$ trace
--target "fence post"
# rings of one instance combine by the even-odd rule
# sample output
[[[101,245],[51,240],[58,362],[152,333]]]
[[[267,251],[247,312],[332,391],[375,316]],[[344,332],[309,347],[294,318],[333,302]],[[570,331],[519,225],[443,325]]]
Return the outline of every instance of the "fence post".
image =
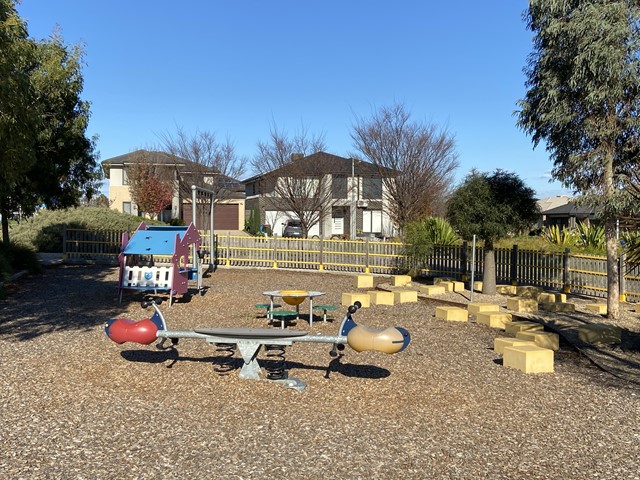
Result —
[[[563,290],[562,288],[563,293],[570,293],[571,289],[569,283],[569,257],[570,249],[566,248],[563,255]]]
[[[273,242],[274,242],[273,247],[273,251],[272,249],[273,254],[272,263],[272,268],[278,268],[277,261],[277,240],[274,239]]]
[[[226,256],[226,260],[225,264],[226,266],[230,266],[231,251],[230,253],[231,246],[230,233],[231,232],[227,232],[227,243]],[[215,261],[215,258],[211,260]]]
[[[511,251],[510,266],[510,277],[511,285],[516,286],[518,283],[517,269],[518,249],[518,245],[514,244]]]
[[[63,233],[62,231],[63,239],[63,244],[62,249],[63,257],[63,261],[67,261],[67,253],[68,249],[67,242],[67,224],[63,224]]]
[[[319,257],[319,265],[318,269],[319,271],[323,271],[324,270],[323,259],[323,246],[324,248],[323,238],[320,238]]]
[[[364,273],[366,274],[370,273],[369,262],[369,243],[370,239],[366,237],[365,242],[365,268]]]
[[[626,295],[625,293],[626,289],[625,270],[626,256],[624,252],[620,255],[619,260],[619,297],[620,301],[626,301]]]

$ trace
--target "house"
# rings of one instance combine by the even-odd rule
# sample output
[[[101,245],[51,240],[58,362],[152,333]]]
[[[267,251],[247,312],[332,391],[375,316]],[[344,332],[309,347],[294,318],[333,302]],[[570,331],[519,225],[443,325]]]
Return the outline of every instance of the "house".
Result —
[[[597,220],[595,214],[592,209],[584,206],[580,206],[571,201],[563,205],[557,206],[541,212],[544,217],[544,226],[552,226],[556,225],[561,228],[575,228],[578,223],[589,223]]]
[[[268,226],[275,236],[282,236],[285,223],[290,219],[298,219],[292,208],[294,201],[306,202],[307,207],[299,207],[298,211],[313,211],[311,216],[314,220],[308,232],[309,237],[330,238],[334,236],[357,237],[380,237],[393,235],[394,231],[388,215],[384,183],[379,168],[367,162],[351,158],[346,158],[323,152],[317,152],[308,156],[294,155],[288,163],[276,169],[254,176],[243,181],[245,186],[247,217],[252,210],[259,212],[262,223]],[[394,173],[388,169],[381,170],[391,177]],[[300,186],[299,191],[295,192],[294,184]]]
[[[192,207],[191,184],[217,191],[218,195],[214,210],[214,230],[240,230],[244,228],[244,216],[245,210],[244,189],[241,183],[223,175],[214,168],[204,166],[163,152],[143,150],[138,150],[133,152],[104,160],[101,164],[109,181],[109,200],[111,207],[121,212],[144,216],[144,212],[140,212],[132,198],[128,180],[128,168],[137,163],[148,162],[171,177],[175,183],[172,202],[159,216],[160,220],[168,222],[172,219],[178,219],[187,225],[193,220]],[[203,205],[199,205],[198,226],[208,230],[209,216],[203,211],[208,209]],[[213,186],[224,184],[224,195],[221,189]]]

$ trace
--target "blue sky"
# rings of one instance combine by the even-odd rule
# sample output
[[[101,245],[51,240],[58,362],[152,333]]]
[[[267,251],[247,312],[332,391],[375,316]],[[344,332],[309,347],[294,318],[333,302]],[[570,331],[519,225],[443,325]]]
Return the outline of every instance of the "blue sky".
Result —
[[[525,95],[523,68],[531,48],[532,33],[526,30],[521,14],[527,6],[527,0],[497,0],[452,2],[353,0],[294,1],[290,0],[186,0],[182,2],[159,0],[24,0],[17,7],[33,38],[49,38],[57,24],[66,43],[83,43],[85,51],[84,98],[91,102],[90,135],[97,134],[100,160],[158,144],[160,134],[175,132],[177,125],[194,134],[197,129],[215,132],[221,140],[229,136],[240,155],[250,158],[255,154],[257,141],[267,140],[272,123],[293,134],[303,124],[309,132],[326,133],[327,152],[346,156],[354,151],[350,134],[356,117],[369,117],[377,107],[403,102],[414,120],[439,124],[455,135],[460,163],[456,179],[461,180],[473,167],[486,172],[499,168],[515,172],[542,198],[567,193],[557,182],[548,183],[551,163],[542,145],[534,151],[530,139],[515,126],[516,102]]]

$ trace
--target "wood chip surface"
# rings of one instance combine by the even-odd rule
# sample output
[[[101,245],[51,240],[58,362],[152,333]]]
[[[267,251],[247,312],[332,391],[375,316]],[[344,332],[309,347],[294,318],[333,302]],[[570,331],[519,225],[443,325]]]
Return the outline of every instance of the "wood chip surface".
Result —
[[[42,275],[21,277],[12,288],[11,296],[0,303],[0,363],[2,371],[0,439],[0,478],[21,479],[276,479],[399,479],[455,478],[460,479],[556,479],[583,478],[640,479],[640,386],[605,373],[567,344],[555,355],[555,373],[530,375],[501,366],[501,357],[493,352],[493,339],[505,333],[470,322],[447,322],[434,318],[435,305],[427,302],[363,308],[354,315],[356,321],[370,327],[402,326],[411,332],[412,342],[406,350],[395,355],[347,350],[338,360],[328,355],[332,345],[296,343],[286,349],[286,371],[309,384],[302,393],[271,382],[239,379],[237,368],[224,376],[215,372],[220,359],[214,347],[200,340],[180,340],[177,353],[157,350],[153,345],[115,344],[104,335],[103,323],[120,315],[140,320],[152,312],[140,309],[139,296],[126,296],[124,303],[118,303],[117,269],[91,266],[64,266],[46,270]],[[318,303],[340,305],[342,292],[354,292],[354,275],[247,269],[220,269],[205,278],[206,294],[161,307],[171,329],[232,327],[265,328],[268,324],[254,304],[266,302],[262,291],[288,289],[326,291]],[[325,324],[317,316],[311,332],[335,335],[346,307],[339,307]],[[299,319],[294,329],[309,329],[308,321]],[[240,367],[241,359],[236,352],[233,366]],[[376,277],[376,283],[389,282],[388,277]],[[628,325],[637,325],[637,316],[630,317]],[[306,316],[308,302],[300,307]]]

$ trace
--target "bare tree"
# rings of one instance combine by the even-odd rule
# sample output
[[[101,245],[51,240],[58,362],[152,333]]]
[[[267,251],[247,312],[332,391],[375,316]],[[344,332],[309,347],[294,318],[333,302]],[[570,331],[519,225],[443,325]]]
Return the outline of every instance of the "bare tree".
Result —
[[[447,131],[433,124],[411,121],[411,115],[401,103],[388,107],[383,107],[376,111],[370,119],[357,118],[351,134],[355,148],[370,162],[378,168],[385,188],[385,197],[388,201],[388,215],[401,231],[408,222],[419,220],[430,215],[443,215],[446,209],[446,201],[450,194],[454,178],[454,171],[458,166],[454,137]]]
[[[164,152],[187,162],[176,170],[180,187],[180,198],[191,198],[191,185],[195,185],[209,189],[214,192],[216,201],[227,199],[242,186],[236,181],[244,175],[247,161],[236,154],[233,142],[228,137],[222,142],[218,141],[214,133],[207,131],[196,131],[194,135],[190,135],[182,128],[178,126],[175,133],[165,133],[160,135],[161,145]]]
[[[324,135],[310,135],[304,126],[292,136],[272,125],[270,132],[270,141],[257,143],[258,152],[252,163],[254,170],[263,176],[259,187],[262,192],[271,194],[265,197],[265,207],[278,211],[291,211],[297,216],[302,225],[304,235],[307,236],[311,227],[322,220],[330,212],[332,192],[328,173],[323,165],[313,153],[329,156],[321,152],[325,149]]]

